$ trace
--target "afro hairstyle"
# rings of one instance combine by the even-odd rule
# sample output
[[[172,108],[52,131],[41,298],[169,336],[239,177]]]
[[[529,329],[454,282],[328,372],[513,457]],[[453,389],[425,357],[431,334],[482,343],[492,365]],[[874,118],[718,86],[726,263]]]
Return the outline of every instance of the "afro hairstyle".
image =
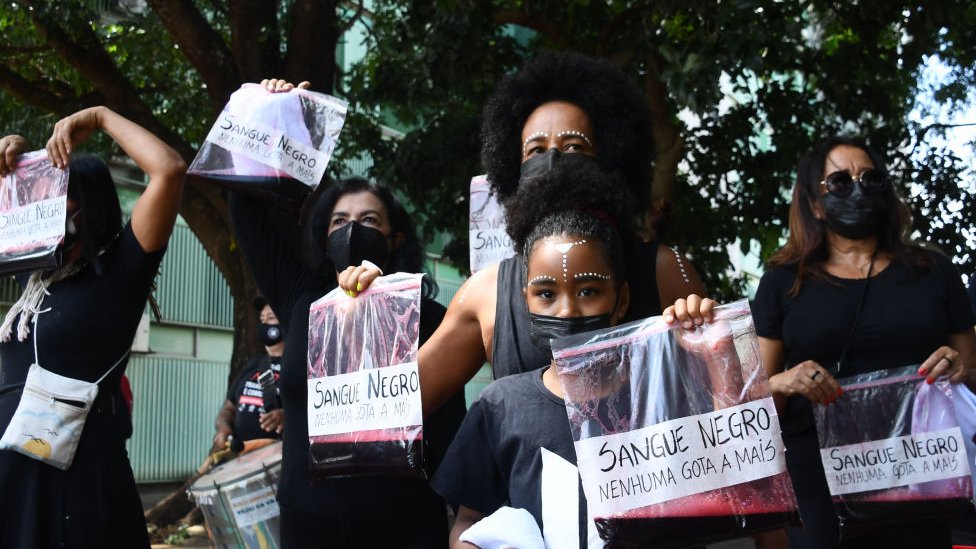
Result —
[[[541,221],[554,214],[565,211],[581,211],[606,220],[627,240],[637,239],[632,197],[626,186],[622,185],[620,177],[613,173],[604,171],[596,162],[574,164],[562,163],[555,164],[551,170],[538,176],[526,178],[513,195],[503,202],[506,213],[506,229],[518,254],[524,255],[530,234]]]
[[[591,118],[600,164],[606,168],[621,173],[640,210],[644,210],[649,200],[653,150],[652,121],[646,99],[633,82],[618,68],[607,61],[569,52],[545,52],[533,59],[520,71],[503,79],[486,105],[483,113],[481,133],[481,159],[494,192],[501,201],[515,193],[520,177],[522,128],[532,112],[542,104],[553,101],[565,101],[580,107]]]

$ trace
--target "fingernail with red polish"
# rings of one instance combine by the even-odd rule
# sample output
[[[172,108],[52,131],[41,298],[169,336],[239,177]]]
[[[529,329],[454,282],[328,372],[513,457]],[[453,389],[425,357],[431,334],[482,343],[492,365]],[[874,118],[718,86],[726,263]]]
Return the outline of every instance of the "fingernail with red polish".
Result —
[[[926,383],[930,385],[935,381],[929,377],[927,380],[926,378]]]

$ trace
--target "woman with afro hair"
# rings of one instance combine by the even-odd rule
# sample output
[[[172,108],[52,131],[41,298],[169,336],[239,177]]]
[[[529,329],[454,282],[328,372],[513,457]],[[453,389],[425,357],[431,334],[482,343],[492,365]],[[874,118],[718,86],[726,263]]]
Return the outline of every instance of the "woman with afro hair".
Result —
[[[608,62],[574,53],[543,53],[517,73],[503,80],[486,106],[482,126],[482,157],[493,191],[505,208],[509,233],[518,246],[533,228],[530,219],[539,219],[539,210],[554,212],[566,207],[587,210],[585,194],[595,192],[614,193],[634,206],[633,211],[647,211],[653,152],[651,118],[644,96],[622,72]],[[545,366],[550,359],[530,342],[528,311],[522,290],[526,286],[524,265],[515,257],[473,274],[457,292],[440,327],[420,350],[419,358],[425,413],[436,409],[470,379],[486,360],[493,363],[495,378]],[[705,290],[689,261],[657,242],[642,242],[635,230],[628,230],[627,268],[632,295],[628,319],[661,314],[662,304]],[[613,174],[614,187],[595,190],[585,181],[577,181],[574,186],[532,190],[531,200],[519,180],[544,174],[557,164],[594,165]],[[362,267],[351,267],[340,275],[339,285],[354,292],[366,288],[379,273]]]

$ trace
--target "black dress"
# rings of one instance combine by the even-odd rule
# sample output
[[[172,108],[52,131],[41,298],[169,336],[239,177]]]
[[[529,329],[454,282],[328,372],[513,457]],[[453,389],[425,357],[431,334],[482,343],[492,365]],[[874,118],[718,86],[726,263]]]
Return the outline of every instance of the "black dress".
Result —
[[[236,236],[262,292],[277,315],[284,335],[285,347],[279,384],[285,416],[282,465],[278,496],[281,509],[281,547],[301,549],[316,547],[446,547],[449,534],[445,502],[421,479],[390,477],[359,477],[335,478],[312,483],[309,479],[309,450],[307,416],[307,361],[309,306],[336,286],[335,278],[326,279],[308,271],[276,229],[266,209],[254,200],[233,193],[230,205]],[[440,410],[425,420],[425,438],[434,461],[440,460],[461,422],[465,411],[463,392],[459,392]],[[444,307],[426,298],[421,307],[421,344],[431,335],[443,318]]]
[[[492,364],[494,379],[499,379],[508,375],[529,371],[544,367],[550,363],[551,357],[534,345],[530,338],[530,320],[523,290],[526,286],[526,267],[521,257],[517,256],[505,259],[499,263],[496,288],[496,309],[492,350]],[[640,244],[636,253],[628,254],[628,268],[630,273],[631,303],[625,321],[660,315],[662,311],[656,277],[656,260],[659,244],[654,241]]]
[[[767,270],[761,280],[752,309],[758,336],[784,342],[787,369],[806,360],[814,360],[827,369],[837,362],[849,338],[851,342],[839,377],[896,367],[919,364],[942,345],[948,344],[948,335],[973,330],[974,316],[969,309],[961,279],[947,257],[931,252],[932,269],[915,271],[896,260],[871,279],[858,324],[851,338],[851,330],[865,281],[830,277],[826,280],[805,281],[798,296],[788,295],[797,273],[794,268],[774,267]],[[800,508],[804,529],[789,529],[791,547],[829,548],[838,546],[839,528],[823,470],[812,409],[808,398],[792,397],[781,415],[787,463]],[[852,546],[917,547],[948,547],[948,527],[928,525],[875,533],[854,542]]]
[[[127,363],[127,358],[100,384],[99,395],[87,419],[72,466],[66,472],[10,450],[0,452],[0,548],[77,547],[148,547],[149,543],[142,508],[125,448],[125,439],[131,427],[120,389],[120,379]],[[29,366],[34,360],[33,337],[38,337],[38,361],[41,366],[56,373],[92,382],[98,379],[129,350],[143,312],[150,287],[163,256],[163,250],[145,254],[128,225],[101,259],[105,271],[99,276],[90,264],[79,273],[51,285],[41,307],[50,311],[39,314],[27,340],[17,341],[16,326],[10,342],[0,344],[0,426],[5,430],[19,401]]]

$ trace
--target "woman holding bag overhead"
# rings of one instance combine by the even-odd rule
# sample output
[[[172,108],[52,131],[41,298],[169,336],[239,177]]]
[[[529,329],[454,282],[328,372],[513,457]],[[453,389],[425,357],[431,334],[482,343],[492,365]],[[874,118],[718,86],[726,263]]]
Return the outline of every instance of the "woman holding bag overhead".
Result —
[[[78,384],[97,382],[98,391],[89,409],[71,463],[64,470],[43,460],[51,454],[43,441],[58,434],[36,432],[28,442],[8,444],[0,453],[0,546],[7,548],[65,547],[149,547],[142,509],[125,449],[125,439],[131,427],[120,388],[129,350],[174,223],[181,198],[185,165],[175,151],[145,129],[106,108],[93,107],[59,120],[47,145],[48,158],[59,168],[70,168],[66,215],[73,238],[63,244],[61,268],[18,276],[23,292],[0,326],[0,426],[8,443],[23,432],[12,433],[11,420],[22,401],[29,368],[33,364]],[[108,133],[149,177],[149,184],[134,207],[130,222],[123,226],[118,198],[107,165],[92,157],[73,157],[74,149],[98,129]],[[12,171],[16,156],[26,150],[27,142],[17,135],[0,138],[0,174]]]

